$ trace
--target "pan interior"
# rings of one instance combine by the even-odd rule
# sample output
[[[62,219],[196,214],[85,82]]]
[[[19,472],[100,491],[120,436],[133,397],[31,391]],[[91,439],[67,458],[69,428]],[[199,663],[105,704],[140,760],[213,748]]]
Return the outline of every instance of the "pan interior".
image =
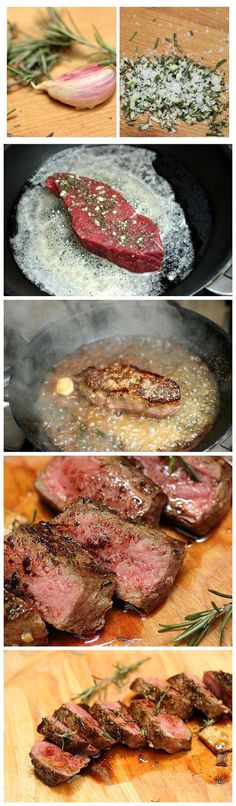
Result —
[[[156,155],[148,149],[137,149],[126,146],[81,146],[57,152],[44,163],[23,190],[16,209],[16,227],[10,241],[16,262],[24,274],[36,285],[50,295],[85,295],[89,297],[130,297],[162,294],[187,276],[193,268],[195,256],[191,233],[182,208],[177,202],[169,182],[158,174],[158,166],[153,167]],[[148,216],[158,225],[165,250],[165,258],[161,271],[141,275],[121,269],[105,259],[93,255],[85,250],[72,230],[69,215],[61,202],[42,186],[47,176],[56,172],[66,172],[89,176],[99,181],[104,181],[122,193],[138,213]]]
[[[201,438],[211,427],[217,417],[219,406],[218,386],[215,377],[206,364],[197,356],[189,352],[181,346],[145,337],[128,338],[122,336],[90,343],[58,364],[48,376],[42,386],[36,405],[37,416],[50,436],[60,450],[71,450],[93,451],[99,450],[146,451],[181,449],[197,444]],[[78,373],[89,366],[106,367],[115,361],[133,366],[169,377],[179,384],[181,395],[181,404],[179,409],[170,416],[158,419],[124,411],[113,411],[106,408],[106,402],[94,406],[91,396],[86,397],[78,384]],[[68,395],[58,393],[58,384],[63,379],[74,381]]]

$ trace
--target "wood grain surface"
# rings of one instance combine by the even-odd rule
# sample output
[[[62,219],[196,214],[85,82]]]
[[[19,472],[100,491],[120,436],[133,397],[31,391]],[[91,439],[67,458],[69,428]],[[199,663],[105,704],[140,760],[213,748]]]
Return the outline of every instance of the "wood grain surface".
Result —
[[[161,8],[121,8],[120,48],[121,56],[128,56],[134,59],[136,55],[169,55],[176,52],[175,47],[164,40],[167,36],[170,40],[176,32],[178,41],[186,55],[197,61],[202,57],[201,63],[214,68],[217,62],[226,59],[226,63],[221,68],[225,74],[226,83],[228,83],[229,56],[228,35],[228,8],[196,8],[192,7],[184,8]],[[140,131],[138,126],[146,120],[144,115],[140,116],[134,123],[132,127],[128,126],[121,113],[121,121],[120,134],[124,137],[198,137],[206,135],[207,127],[202,121],[192,126],[180,121],[177,126],[177,131],[172,133],[162,129],[158,125],[153,123],[151,130]],[[154,51],[154,45],[159,36],[158,50]],[[225,127],[224,136],[228,136],[228,128]],[[190,35],[191,30],[194,35]]]
[[[80,111],[51,99],[45,92],[40,93],[27,86],[11,90],[8,94],[8,111],[16,109],[15,113],[8,118],[8,132],[11,137],[48,137],[53,132],[54,137],[72,137],[76,138],[95,137],[105,137],[116,136],[116,100],[115,93],[108,101],[93,109]],[[116,13],[115,8],[103,8],[69,7],[63,10],[63,19],[71,29],[72,23],[67,13],[71,14],[75,24],[85,38],[94,41],[93,26],[94,23],[105,40],[115,48],[116,40]],[[40,12],[47,10],[42,8],[17,7],[8,9],[8,18],[9,22],[18,24],[19,29],[28,35],[34,35],[35,26]],[[85,56],[91,52],[91,48],[77,45],[75,44],[71,50],[65,51],[62,61],[52,71],[51,78],[55,78],[86,63]]]
[[[91,673],[103,677],[113,674],[113,665],[118,661],[126,665],[146,657],[148,653],[135,650],[83,652],[71,651],[31,651],[5,650],[5,802],[135,802],[229,802],[231,798],[231,755],[228,768],[216,767],[216,758],[202,743],[197,736],[193,737],[192,750],[186,753],[179,753],[172,756],[154,750],[133,751],[120,745],[110,751],[102,764],[92,771],[87,770],[70,784],[64,784],[51,789],[37,779],[28,755],[32,745],[39,738],[36,729],[41,717],[52,713],[54,709],[91,684]],[[158,651],[149,653],[150,658],[139,671],[145,676],[154,675],[164,678],[182,671],[193,672],[201,677],[204,671],[209,669],[231,671],[231,652],[226,650]],[[118,696],[129,703],[129,684],[138,674],[134,672]],[[109,689],[109,699],[117,698],[117,689],[113,685]],[[200,718],[191,722],[190,727],[194,730],[203,722]]]
[[[166,601],[151,615],[142,617],[133,611],[126,612],[115,607],[107,614],[105,626],[100,636],[94,641],[92,645],[113,644],[123,646],[131,644],[138,646],[142,645],[159,646],[170,645],[176,633],[158,634],[159,623],[169,624],[183,621],[186,614],[208,608],[213,595],[208,592],[208,587],[224,592],[231,592],[231,544],[232,534],[231,513],[228,514],[219,526],[212,531],[208,539],[202,542],[190,541],[185,561],[174,586]],[[36,521],[41,519],[50,520],[55,514],[48,506],[44,505],[34,487],[37,472],[49,461],[48,456],[5,457],[5,508],[25,516],[31,521],[36,510]],[[50,637],[50,644],[59,646],[81,645],[78,639],[68,634],[54,631]],[[203,641],[204,645],[217,646],[219,641],[217,624],[209,630]],[[228,621],[225,633],[225,646],[231,646],[231,625]],[[165,531],[178,538],[174,530],[164,525]]]

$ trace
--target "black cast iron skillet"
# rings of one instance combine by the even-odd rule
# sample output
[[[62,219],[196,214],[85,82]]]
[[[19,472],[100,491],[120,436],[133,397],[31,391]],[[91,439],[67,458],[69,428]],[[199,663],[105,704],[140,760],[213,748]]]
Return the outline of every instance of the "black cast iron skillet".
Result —
[[[154,161],[154,168],[158,166],[158,173],[165,177],[171,184],[177,200],[182,206],[191,231],[195,252],[195,266],[188,277],[174,286],[170,286],[168,293],[172,296],[195,294],[207,285],[231,264],[232,169],[230,147],[218,145],[171,145],[134,146],[140,148],[144,147],[157,153],[157,157]],[[15,225],[15,211],[17,200],[25,185],[46,159],[57,151],[67,148],[73,148],[73,145],[25,145],[7,146],[5,152],[5,295],[20,295],[41,296],[46,294],[27,279],[17,266],[9,244],[9,236]]]
[[[220,407],[216,421],[210,430],[194,449],[198,451],[209,450],[230,431],[231,423],[231,345],[227,333],[211,321],[200,315],[180,307],[175,302],[151,301],[92,302],[85,314],[82,303],[76,303],[76,313],[43,329],[25,348],[20,360],[15,363],[11,373],[8,394],[12,414],[22,431],[38,450],[52,451],[58,448],[51,442],[36,413],[36,404],[41,385],[51,367],[83,345],[99,339],[110,338],[116,335],[138,336],[147,336],[181,345],[205,361],[213,372],[218,382],[220,395]]]

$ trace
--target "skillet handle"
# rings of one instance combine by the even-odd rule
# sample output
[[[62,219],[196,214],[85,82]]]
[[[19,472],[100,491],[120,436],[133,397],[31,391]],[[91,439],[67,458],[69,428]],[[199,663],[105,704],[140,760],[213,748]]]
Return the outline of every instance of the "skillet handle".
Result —
[[[205,288],[213,294],[227,296],[232,296],[232,267],[231,262],[226,268],[223,273],[219,275],[210,283]]]

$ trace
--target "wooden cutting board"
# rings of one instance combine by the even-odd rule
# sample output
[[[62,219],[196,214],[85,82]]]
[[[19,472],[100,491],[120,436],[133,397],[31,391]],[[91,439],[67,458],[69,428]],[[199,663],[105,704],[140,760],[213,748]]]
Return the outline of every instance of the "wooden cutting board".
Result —
[[[221,68],[225,74],[226,83],[228,83],[229,54],[228,37],[228,8],[178,8],[144,8],[121,8],[120,47],[121,56],[128,56],[134,59],[136,55],[169,55],[177,52],[170,43],[166,42],[166,38],[170,40],[175,32],[179,43],[185,54],[195,61],[202,57],[201,63],[214,68],[217,63],[223,59],[228,60]],[[140,116],[133,126],[128,126],[121,114],[121,127],[120,132],[122,137],[198,137],[206,135],[207,128],[203,121],[191,126],[183,122],[178,123],[176,132],[172,133],[160,128],[157,124],[153,124],[151,130],[140,131],[138,126],[146,120],[145,116]],[[158,37],[159,41],[157,50],[153,49]],[[224,136],[228,135],[228,128],[225,128]],[[194,35],[190,35],[191,30]]]
[[[46,93],[35,92],[29,87],[22,87],[11,90],[8,94],[8,111],[16,109],[15,113],[8,119],[7,130],[11,137],[49,137],[52,133],[56,137],[70,137],[79,138],[116,136],[116,101],[115,94],[105,103],[93,109],[78,111],[73,108],[62,104],[48,97]],[[63,10],[63,19],[70,29],[73,28],[69,14],[73,18],[75,25],[87,40],[94,41],[93,24],[95,24],[104,39],[114,48],[116,43],[116,8],[102,8],[70,7]],[[8,8],[8,20],[12,23],[16,23],[20,30],[29,35],[34,35],[35,28],[40,12],[46,10],[33,7]],[[52,70],[51,77],[55,78],[86,63],[85,56],[91,52],[91,48],[74,45],[72,49],[64,52],[64,56],[61,62]]]
[[[202,542],[190,541],[186,559],[172,591],[165,602],[151,615],[142,617],[138,614],[113,607],[106,617],[106,624],[100,636],[92,644],[117,644],[121,646],[129,644],[156,646],[170,645],[176,633],[158,634],[159,623],[169,624],[183,621],[186,614],[208,608],[213,597],[208,591],[208,587],[226,593],[231,593],[231,544],[232,534],[231,513],[228,513],[218,528],[213,531],[208,539]],[[48,520],[56,514],[43,503],[34,488],[36,474],[49,460],[48,456],[5,457],[5,507],[26,516],[28,520],[32,520],[33,515],[36,511],[36,521],[43,519]],[[54,631],[50,637],[50,644],[62,646],[81,645],[78,639],[68,634]],[[218,627],[214,625],[204,638],[203,644],[210,646],[217,646],[219,642],[218,635]],[[231,645],[231,625],[228,621],[225,633],[225,645]],[[174,529],[163,527],[171,535],[178,537]]]
[[[231,652],[226,650],[152,651],[148,653],[135,650],[110,651],[25,651],[5,651],[5,802],[12,802],[145,802],[228,802],[231,798],[231,777],[230,768],[216,767],[216,757],[194,736],[191,751],[170,756],[164,753],[150,750],[136,751],[120,746],[107,753],[107,760],[101,765],[100,772],[85,772],[73,782],[50,789],[36,778],[28,756],[31,746],[37,739],[36,727],[42,717],[49,714],[64,701],[92,684],[91,673],[103,677],[113,674],[113,665],[117,662],[127,665],[151,655],[142,668],[142,675],[156,675],[164,678],[182,671],[193,672],[200,676],[208,669],[231,671]],[[128,701],[129,684],[138,674],[133,672],[119,697]],[[117,689],[111,685],[108,698],[117,698]],[[195,730],[202,722],[201,717],[190,724]]]

